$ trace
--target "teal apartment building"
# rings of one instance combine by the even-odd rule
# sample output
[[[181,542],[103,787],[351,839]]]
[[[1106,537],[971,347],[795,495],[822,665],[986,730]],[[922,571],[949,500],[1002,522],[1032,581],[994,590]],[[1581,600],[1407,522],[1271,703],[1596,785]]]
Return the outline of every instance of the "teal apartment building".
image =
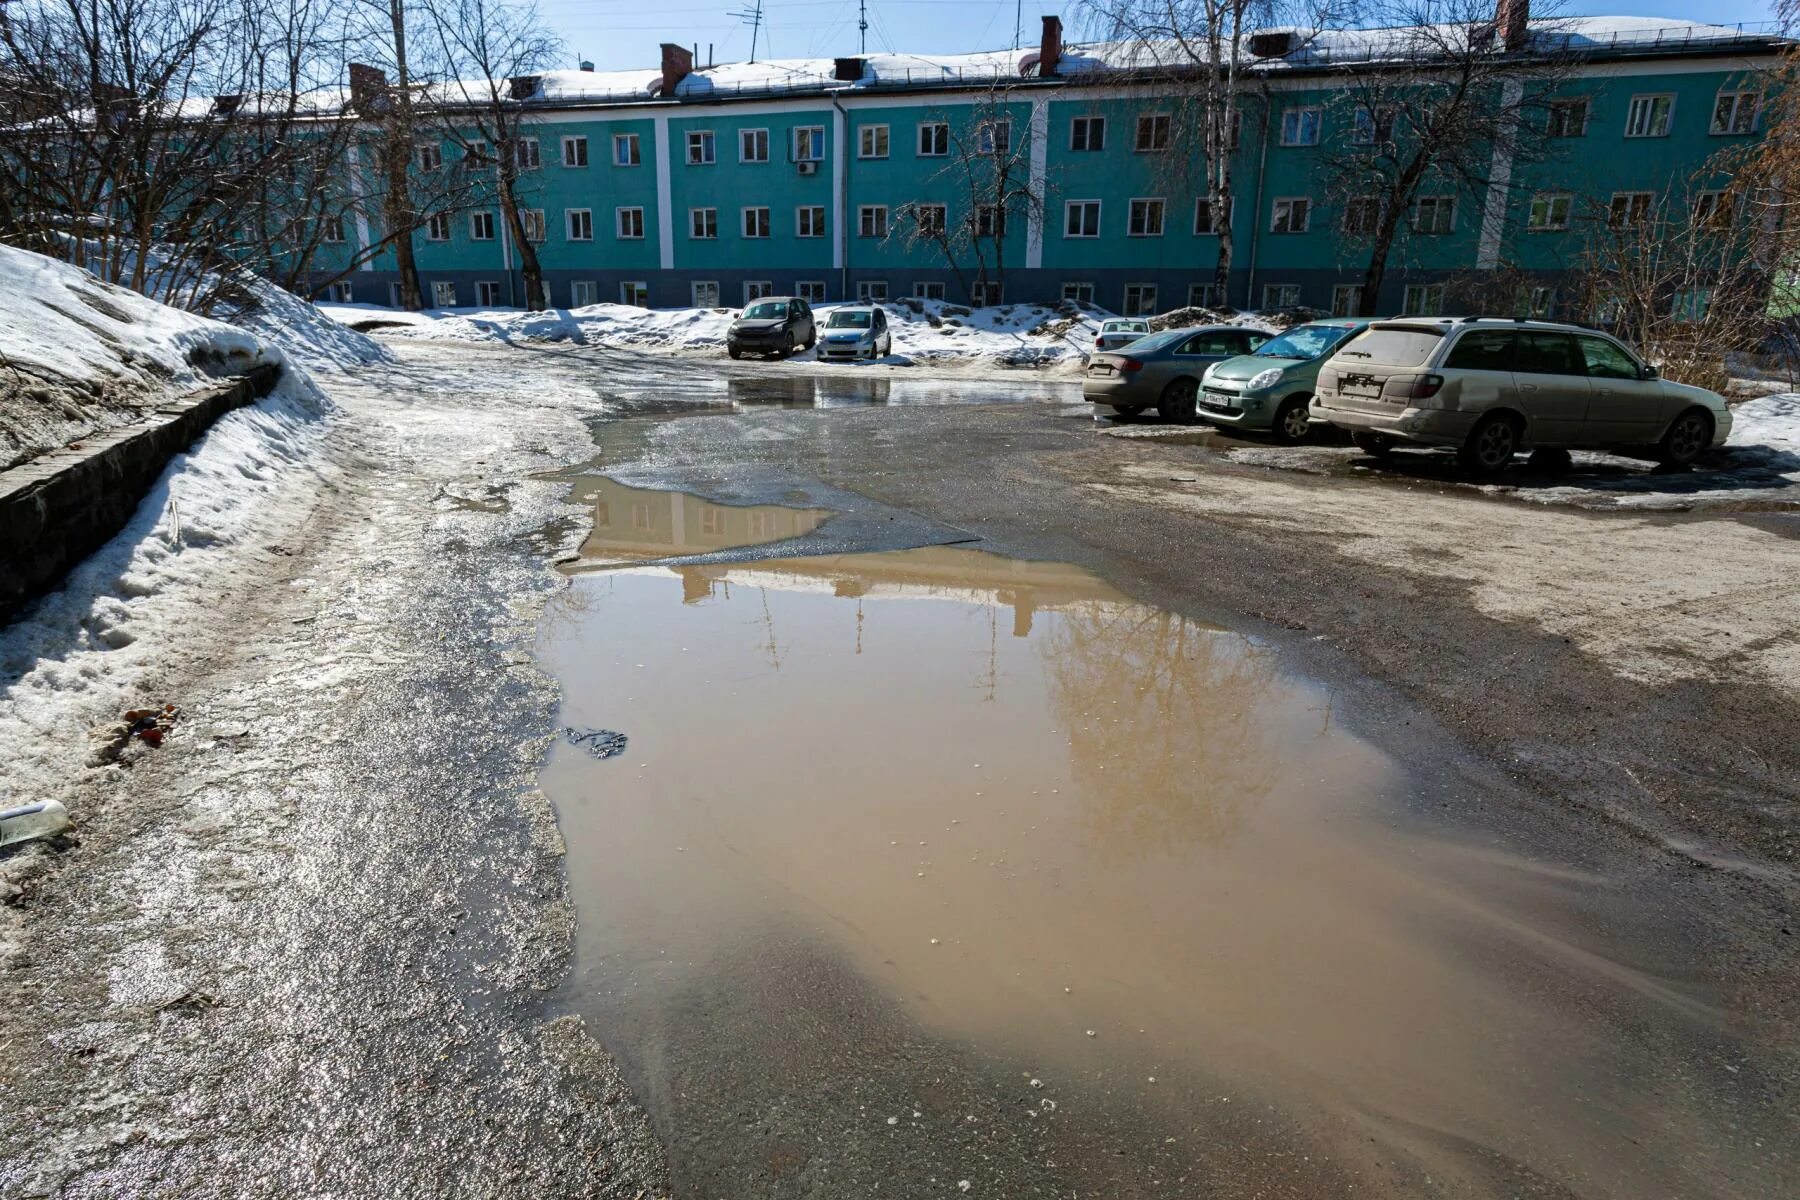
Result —
[[[1334,146],[1363,132],[1343,100],[1363,72],[1391,70],[1392,31],[1257,35],[1247,56],[1235,161],[1234,263],[1226,296],[1214,287],[1219,242],[1199,171],[1163,74],[1139,68],[1144,47],[1065,45],[1057,18],[1045,17],[1042,43],[1027,50],[930,58],[900,55],[695,67],[687,50],[667,44],[657,71],[560,71],[513,82],[526,121],[522,204],[552,305],[736,306],[761,294],[799,294],[815,301],[920,297],[978,303],[1077,300],[1138,314],[1193,304],[1354,310],[1367,253],[1354,237],[1355,198],[1337,194],[1327,167]],[[1448,279],[1502,269],[1531,281],[1533,310],[1551,312],[1558,278],[1579,254],[1582,214],[1633,213],[1656,198],[1705,208],[1705,175],[1722,151],[1758,137],[1767,78],[1787,46],[1771,32],[1647,18],[1580,18],[1546,25],[1526,19],[1523,0],[1500,0],[1522,32],[1494,51],[1562,60],[1541,153],[1516,164],[1496,156],[1482,195],[1427,187],[1401,225],[1379,311],[1434,312]],[[414,238],[422,288],[433,307],[521,305],[518,257],[496,208],[442,214]],[[974,264],[901,227],[917,221],[970,222],[989,248],[989,286],[973,288]],[[328,286],[331,299],[391,305],[398,299],[392,255],[378,256]],[[1002,212],[983,206],[969,163],[1004,159],[1033,200]],[[340,262],[376,234],[365,214],[338,232]],[[457,153],[451,138],[418,151],[431,164]]]

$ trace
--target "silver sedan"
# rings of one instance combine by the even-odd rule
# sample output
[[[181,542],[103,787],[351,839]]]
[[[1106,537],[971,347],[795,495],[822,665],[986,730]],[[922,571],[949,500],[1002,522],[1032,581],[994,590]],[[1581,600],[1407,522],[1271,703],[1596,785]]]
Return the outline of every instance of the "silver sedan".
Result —
[[[1209,365],[1254,351],[1270,335],[1238,326],[1220,325],[1169,330],[1143,337],[1116,351],[1091,355],[1083,379],[1083,396],[1093,404],[1109,406],[1123,416],[1134,416],[1153,406],[1165,420],[1187,424],[1196,421],[1200,379]]]

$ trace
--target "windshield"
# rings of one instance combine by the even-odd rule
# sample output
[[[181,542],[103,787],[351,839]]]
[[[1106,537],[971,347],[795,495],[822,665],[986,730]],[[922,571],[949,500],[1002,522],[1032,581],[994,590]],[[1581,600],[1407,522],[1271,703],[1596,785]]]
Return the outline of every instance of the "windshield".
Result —
[[[785,302],[764,302],[750,305],[744,312],[743,317],[750,320],[781,320],[787,318],[789,305]]]
[[[1170,330],[1137,339],[1130,344],[1130,349],[1135,352],[1160,350],[1187,336],[1192,331],[1186,330]]]
[[[1102,323],[1101,333],[1132,332],[1148,332],[1149,327],[1147,321],[1135,320],[1108,320]]]
[[[1311,360],[1328,352],[1353,330],[1346,327],[1317,324],[1310,324],[1297,327],[1265,343],[1254,352],[1254,356],[1302,360]]]
[[[865,329],[871,327],[873,313],[867,310],[857,311],[836,311],[831,314],[827,323],[827,328],[852,328]]]

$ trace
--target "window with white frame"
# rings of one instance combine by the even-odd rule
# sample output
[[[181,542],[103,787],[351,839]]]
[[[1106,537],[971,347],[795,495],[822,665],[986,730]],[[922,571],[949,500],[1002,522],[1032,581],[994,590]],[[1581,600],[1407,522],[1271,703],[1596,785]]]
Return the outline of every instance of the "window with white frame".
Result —
[[[1573,195],[1561,193],[1546,193],[1533,196],[1529,204],[1527,216],[1527,230],[1535,232],[1564,230],[1568,228],[1573,202]]]
[[[1274,199],[1272,209],[1271,233],[1294,234],[1307,232],[1310,223],[1311,201],[1306,197],[1286,197]]]
[[[591,280],[578,280],[570,282],[571,293],[570,302],[572,308],[582,308],[592,306],[598,302],[598,290],[597,281]]]
[[[1071,122],[1070,150],[1076,152],[1096,152],[1104,150],[1106,123],[1105,118],[1100,116],[1074,117]]]
[[[615,134],[612,139],[613,149],[613,162],[615,166],[633,167],[641,165],[641,151],[639,134]]]
[[[1124,288],[1122,315],[1129,316],[1148,316],[1156,313],[1157,303],[1157,285],[1150,283],[1127,283]]]
[[[1413,228],[1416,233],[1436,235],[1452,233],[1455,227],[1456,203],[1455,196],[1422,196],[1415,202]]]
[[[825,128],[821,126],[800,126],[793,129],[793,158],[795,162],[819,162],[825,158]]]
[[[913,284],[913,296],[920,299],[935,300],[944,300],[946,295],[945,283],[939,281],[918,281]]]
[[[586,168],[589,164],[588,138],[584,136],[570,135],[561,138],[562,163],[565,168]]]
[[[886,238],[888,230],[888,210],[886,205],[861,205],[858,210],[859,222],[859,235],[864,238]]]
[[[919,234],[926,237],[942,237],[947,229],[947,207],[942,204],[915,204],[908,207]]]
[[[1262,308],[1267,309],[1289,309],[1299,307],[1301,291],[1299,283],[1274,283],[1264,285],[1262,291]]]
[[[1553,314],[1555,307],[1555,290],[1550,287],[1539,286],[1531,289],[1528,302],[1529,315],[1536,318],[1548,318]]]
[[[827,296],[827,290],[825,281],[819,280],[802,280],[796,282],[796,293],[800,299],[804,300],[811,304],[825,303]]]
[[[885,124],[859,126],[858,157],[864,159],[885,159],[889,157],[890,143],[890,127]]]
[[[649,294],[647,281],[621,281],[620,286],[620,303],[632,306],[649,308]]]
[[[993,239],[1005,237],[1005,215],[1002,206],[991,204],[978,204],[974,210],[974,233],[976,237]]]
[[[1761,99],[1760,92],[1752,90],[1721,90],[1716,97],[1710,132],[1714,135],[1748,134],[1754,131]]]
[[[534,244],[546,242],[547,237],[547,226],[545,210],[540,209],[519,209],[519,218],[525,240]]]
[[[1696,194],[1691,221],[1697,227],[1723,227],[1731,224],[1733,209],[1729,194],[1722,190],[1707,190]]]
[[[1222,224],[1216,215],[1213,201],[1209,198],[1201,197],[1196,200],[1195,208],[1194,227],[1194,236],[1216,236],[1222,232]]]
[[[341,216],[327,216],[320,219],[320,240],[326,244],[341,244],[346,241],[344,221]]]
[[[1359,316],[1362,288],[1359,284],[1340,284],[1333,287],[1331,305],[1331,316],[1350,317]]]
[[[1392,141],[1395,110],[1393,105],[1360,105],[1355,109],[1350,141],[1356,145],[1368,145],[1385,144]]]
[[[569,241],[593,241],[593,225],[591,209],[565,209],[566,234]]]
[[[474,141],[466,144],[464,148],[461,163],[462,167],[469,170],[488,165],[494,161],[491,157],[489,151],[489,144],[485,141]]]
[[[1171,133],[1171,115],[1166,113],[1140,114],[1137,119],[1134,152],[1141,153],[1163,152],[1169,148]]]
[[[1613,192],[1610,200],[1608,212],[1608,224],[1616,229],[1642,224],[1649,218],[1653,205],[1653,193],[1646,191]]]
[[[454,281],[437,280],[432,282],[431,290],[433,306],[437,308],[448,308],[455,307],[457,303],[456,288]]]
[[[352,303],[354,299],[353,285],[347,281],[338,281],[327,286],[327,299],[332,302],[345,304]]]
[[[717,210],[711,207],[690,209],[690,234],[693,239],[702,240],[716,239],[718,235]]]
[[[686,162],[690,165],[710,165],[716,162],[716,140],[714,132],[710,130],[689,130],[686,135]]]
[[[886,280],[865,280],[856,281],[856,295],[859,302],[867,303],[887,301],[888,296],[888,285]]]
[[[716,281],[694,281],[691,285],[691,298],[692,306],[698,308],[720,308],[720,283]]]
[[[1546,135],[1553,138],[1577,138],[1585,136],[1591,104],[1584,97],[1554,101],[1547,106],[1546,121]]]
[[[434,143],[427,143],[416,146],[418,168],[422,171],[430,172],[441,169],[443,163],[441,146]]]
[[[1211,309],[1217,307],[1218,295],[1217,285],[1213,283],[1190,283],[1188,290],[1187,303],[1189,307],[1195,307]]]
[[[802,238],[823,238],[826,234],[826,208],[821,205],[806,205],[796,208],[796,236]]]
[[[987,307],[1000,305],[1003,301],[1001,283],[993,281],[978,281],[971,285],[971,303],[977,307]]]
[[[949,155],[949,125],[942,122],[926,122],[918,125],[918,157],[942,157]]]
[[[1357,237],[1365,237],[1375,234],[1379,227],[1384,205],[1381,196],[1354,196],[1346,199],[1344,203],[1342,229],[1345,234]]]
[[[616,210],[616,236],[621,239],[632,240],[642,239],[645,235],[644,208],[637,206],[621,207]]]
[[[1061,299],[1066,302],[1070,302],[1085,305],[1093,305],[1095,295],[1095,284],[1090,281],[1068,281],[1061,284]]]
[[[484,280],[475,282],[474,286],[476,307],[489,308],[500,306],[501,301],[501,290],[499,281]]]
[[[495,216],[491,210],[470,212],[469,218],[470,236],[472,241],[482,242],[495,240]]]
[[[446,242],[450,240],[452,229],[451,216],[446,213],[438,213],[430,216],[427,221],[427,240],[437,242]]]
[[[404,290],[399,282],[390,282],[388,286],[389,306],[397,308],[403,306]]]
[[[1133,198],[1129,203],[1127,234],[1132,237],[1161,237],[1164,231],[1164,201],[1160,198]]]
[[[1632,96],[1628,104],[1625,134],[1628,138],[1664,137],[1669,135],[1675,97],[1671,94],[1642,94]]]
[[[769,132],[766,128],[740,129],[740,163],[763,163],[769,161]]]
[[[770,235],[770,209],[765,206],[753,206],[742,209],[742,230],[744,238],[755,239],[767,239]]]
[[[541,167],[541,152],[538,138],[519,138],[514,143],[515,166],[521,170],[535,170]]]
[[[1422,316],[1435,316],[1442,315],[1446,289],[1443,283],[1435,284],[1416,284],[1406,285],[1403,292],[1402,310],[1405,315]]]
[[[1010,152],[1011,132],[1011,120],[1003,118],[979,122],[976,129],[975,145],[977,154],[987,156],[1004,157]]]
[[[1319,144],[1322,126],[1322,109],[1309,106],[1285,109],[1281,115],[1279,139],[1279,144],[1285,147],[1314,146]]]
[[[1098,238],[1100,233],[1101,200],[1073,200],[1065,202],[1065,238]]]

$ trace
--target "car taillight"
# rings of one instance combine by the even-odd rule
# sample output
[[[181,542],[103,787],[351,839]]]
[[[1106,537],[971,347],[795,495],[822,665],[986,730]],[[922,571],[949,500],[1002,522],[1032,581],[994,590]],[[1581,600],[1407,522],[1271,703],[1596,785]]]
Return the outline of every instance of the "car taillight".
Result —
[[[1118,368],[1119,372],[1133,372],[1143,369],[1145,364],[1141,361],[1129,358],[1125,358],[1120,364]]]
[[[1382,391],[1388,396],[1407,399],[1425,399],[1436,395],[1441,389],[1445,381],[1442,376],[1434,374],[1406,377],[1390,377],[1383,386]]]

